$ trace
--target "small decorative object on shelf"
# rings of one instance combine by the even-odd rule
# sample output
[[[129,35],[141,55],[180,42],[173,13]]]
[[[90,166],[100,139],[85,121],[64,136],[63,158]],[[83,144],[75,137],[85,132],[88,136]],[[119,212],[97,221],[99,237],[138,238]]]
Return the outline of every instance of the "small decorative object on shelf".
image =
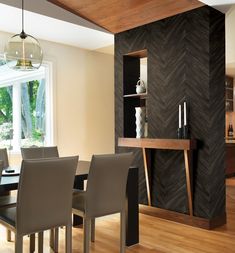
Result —
[[[181,105],[179,105],[179,126],[177,132],[177,138],[180,139],[182,138],[182,130],[181,115]]]
[[[135,112],[136,122],[136,138],[139,138],[144,137],[145,131],[145,119],[146,115],[145,111],[145,107],[135,107],[135,110],[136,114]]]
[[[183,139],[188,139],[189,137],[189,131],[187,123],[187,113],[186,100],[184,103],[184,119],[183,134]]]
[[[230,76],[226,76],[225,81],[225,108],[227,112],[233,111],[234,103],[233,104],[234,96],[234,84],[233,86],[234,82],[233,80],[234,78]]]
[[[144,81],[139,78],[139,79],[136,86],[136,93],[139,94],[147,92],[146,91],[146,89]]]
[[[233,127],[232,123],[230,123],[228,129],[228,138],[233,138]]]

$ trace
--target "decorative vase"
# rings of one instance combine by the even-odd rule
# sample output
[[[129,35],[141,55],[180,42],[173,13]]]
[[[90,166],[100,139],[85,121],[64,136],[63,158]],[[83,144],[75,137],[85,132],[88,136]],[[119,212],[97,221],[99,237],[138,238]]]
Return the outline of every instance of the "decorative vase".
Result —
[[[135,107],[136,126],[136,138],[139,138],[144,137],[145,127],[145,118],[146,114],[145,111],[145,107]]]
[[[144,81],[139,78],[139,79],[136,86],[136,93],[139,94],[147,92],[146,91],[146,89]]]

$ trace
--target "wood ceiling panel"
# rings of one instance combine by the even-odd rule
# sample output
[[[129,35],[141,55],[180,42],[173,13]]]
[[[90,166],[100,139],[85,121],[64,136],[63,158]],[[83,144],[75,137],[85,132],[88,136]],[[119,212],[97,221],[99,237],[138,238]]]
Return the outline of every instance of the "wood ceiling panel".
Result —
[[[150,23],[164,18],[197,8],[205,5],[197,0],[47,0],[75,14],[100,26],[113,33],[117,33]]]

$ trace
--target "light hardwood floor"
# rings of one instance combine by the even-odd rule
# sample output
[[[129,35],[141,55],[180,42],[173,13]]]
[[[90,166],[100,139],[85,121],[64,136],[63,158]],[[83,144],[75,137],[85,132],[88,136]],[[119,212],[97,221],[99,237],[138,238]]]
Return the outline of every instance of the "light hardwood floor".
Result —
[[[180,224],[140,214],[140,243],[127,249],[125,253],[235,253],[235,179],[229,179],[227,182],[227,224],[224,226],[211,231],[209,231]],[[119,253],[119,218],[118,214],[97,220],[96,233],[96,242],[91,244],[91,253]],[[6,237],[5,228],[0,226],[0,253],[14,253],[14,244],[5,240]],[[73,253],[82,253],[82,229],[78,228],[73,228]],[[60,247],[59,252],[64,253],[64,229],[60,229]],[[48,246],[49,244],[48,239],[50,234],[46,233],[45,237],[44,248],[44,253],[52,253]],[[24,252],[28,252],[28,239],[27,236],[24,240]]]

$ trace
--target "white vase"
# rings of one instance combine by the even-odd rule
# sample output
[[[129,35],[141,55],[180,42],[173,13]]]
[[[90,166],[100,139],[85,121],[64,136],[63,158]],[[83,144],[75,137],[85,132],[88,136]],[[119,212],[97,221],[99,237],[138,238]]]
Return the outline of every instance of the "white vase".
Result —
[[[136,126],[136,138],[139,138],[144,137],[145,129],[145,107],[135,107]]]

